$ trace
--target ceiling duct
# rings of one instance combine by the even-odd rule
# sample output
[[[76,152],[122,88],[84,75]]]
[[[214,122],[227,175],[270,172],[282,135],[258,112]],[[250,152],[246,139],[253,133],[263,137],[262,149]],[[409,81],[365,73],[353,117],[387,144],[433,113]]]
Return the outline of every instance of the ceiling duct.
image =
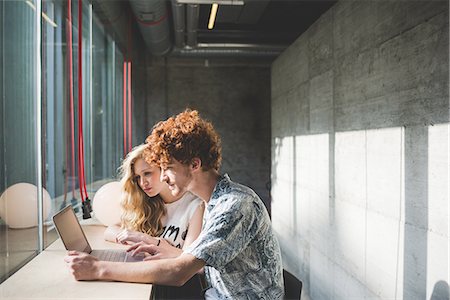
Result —
[[[154,55],[161,56],[167,54],[172,49],[172,43],[170,35],[169,24],[170,19],[169,16],[169,12],[167,8],[167,2],[164,0],[130,0],[131,7],[133,11],[145,42],[150,52]]]
[[[105,26],[106,29],[112,31],[116,36],[116,42],[122,50],[126,49],[127,39],[128,17],[129,8],[125,4],[123,1],[113,1],[97,0],[93,0],[92,5],[93,9],[101,23]]]

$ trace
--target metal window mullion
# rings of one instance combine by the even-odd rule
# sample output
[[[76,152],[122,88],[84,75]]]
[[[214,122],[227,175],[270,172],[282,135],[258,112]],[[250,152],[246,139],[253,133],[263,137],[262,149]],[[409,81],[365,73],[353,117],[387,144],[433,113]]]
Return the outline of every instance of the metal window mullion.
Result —
[[[112,140],[111,144],[109,146],[108,152],[111,153],[110,158],[110,166],[113,171],[116,167],[114,163],[116,157],[116,153],[113,149],[117,149],[116,145],[120,145],[119,143],[115,144],[115,138],[117,135],[117,131],[115,131],[112,125],[116,119],[116,81],[116,69],[115,42],[112,38],[112,62],[110,71],[112,75],[111,84],[111,97],[112,101],[111,112],[111,124],[110,124]]]
[[[37,192],[38,214],[38,251],[41,252],[44,250],[44,228],[43,223],[44,219],[43,206],[43,198],[42,157],[42,114],[41,75],[41,24],[41,12],[42,14],[41,0],[37,0],[36,3],[35,27],[36,25],[35,38],[35,48],[36,86],[36,125],[36,151],[37,173]]]
[[[89,127],[90,133],[89,154],[90,152],[89,165],[90,175],[89,177],[91,186],[95,176],[95,171],[93,167],[94,158],[93,145],[93,114],[94,116],[93,109],[93,87],[92,89],[93,74],[93,25],[92,21],[93,17],[93,8],[91,2],[89,5],[89,54],[88,52],[89,58],[89,98],[90,114],[89,118],[90,122]]]

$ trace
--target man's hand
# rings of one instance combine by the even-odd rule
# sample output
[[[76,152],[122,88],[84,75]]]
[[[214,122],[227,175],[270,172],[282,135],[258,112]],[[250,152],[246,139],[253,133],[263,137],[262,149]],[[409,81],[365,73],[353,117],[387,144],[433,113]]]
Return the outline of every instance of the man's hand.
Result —
[[[136,243],[126,250],[128,252],[132,251],[132,257],[140,253],[145,252],[149,254],[144,259],[145,261],[154,260],[160,259],[175,258],[182,254],[182,250],[173,246],[164,239],[160,239],[158,244],[147,244],[143,242]]]
[[[79,281],[82,280],[95,280],[99,279],[100,275],[100,270],[98,264],[99,263],[98,259],[86,253],[75,251],[69,251],[67,256],[65,256],[64,260],[66,263],[75,279]]]

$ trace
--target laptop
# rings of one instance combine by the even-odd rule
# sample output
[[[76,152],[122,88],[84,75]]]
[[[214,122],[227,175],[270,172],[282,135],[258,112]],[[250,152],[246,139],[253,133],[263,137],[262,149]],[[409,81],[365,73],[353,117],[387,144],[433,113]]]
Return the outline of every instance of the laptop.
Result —
[[[92,250],[71,205],[67,206],[53,216],[53,221],[59,236],[67,250],[75,250],[91,254],[101,260],[128,262],[133,262],[142,261],[144,257],[143,255],[138,255],[134,257],[129,253],[124,250],[115,250],[111,249],[103,250]]]

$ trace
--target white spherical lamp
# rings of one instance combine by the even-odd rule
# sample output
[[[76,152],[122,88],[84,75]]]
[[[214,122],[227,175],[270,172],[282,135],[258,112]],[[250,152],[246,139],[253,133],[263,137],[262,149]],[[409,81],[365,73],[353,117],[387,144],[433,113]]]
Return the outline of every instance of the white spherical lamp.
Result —
[[[101,187],[95,194],[93,199],[92,206],[93,211],[95,216],[103,225],[107,226],[120,225],[120,221],[122,213],[122,208],[120,203],[122,190],[120,182],[109,182]]]
[[[37,187],[35,185],[28,183],[17,183],[7,188],[2,194],[0,198],[0,216],[10,228],[26,228],[33,227],[38,225]],[[51,198],[48,192],[43,188],[43,202],[44,220],[48,218],[51,206]]]

